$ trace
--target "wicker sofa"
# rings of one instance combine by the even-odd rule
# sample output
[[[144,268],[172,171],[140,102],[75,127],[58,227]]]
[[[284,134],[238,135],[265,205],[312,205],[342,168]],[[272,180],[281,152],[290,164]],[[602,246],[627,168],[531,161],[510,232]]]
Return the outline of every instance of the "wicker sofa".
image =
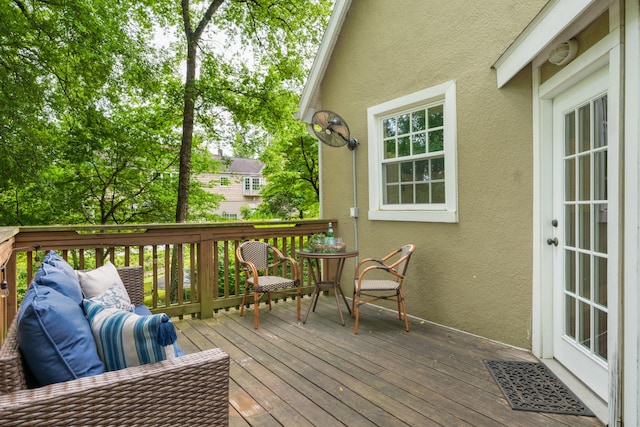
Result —
[[[0,426],[140,426],[197,425],[219,426],[228,425],[229,409],[228,391],[229,356],[220,349],[212,349],[160,362],[120,370],[32,389],[27,388],[28,381],[22,356],[18,348],[15,319],[0,349]],[[141,267],[117,268],[133,303],[139,305],[143,303],[143,275]]]

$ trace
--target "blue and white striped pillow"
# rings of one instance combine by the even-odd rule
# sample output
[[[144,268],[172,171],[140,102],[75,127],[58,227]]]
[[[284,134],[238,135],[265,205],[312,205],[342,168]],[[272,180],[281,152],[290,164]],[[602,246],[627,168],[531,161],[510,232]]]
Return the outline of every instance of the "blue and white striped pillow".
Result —
[[[114,308],[107,308],[93,301],[84,299],[83,304],[87,315],[100,357],[104,363],[107,371],[111,371],[160,361],[176,357],[175,343],[177,338],[174,326],[166,314],[160,314],[144,316]]]

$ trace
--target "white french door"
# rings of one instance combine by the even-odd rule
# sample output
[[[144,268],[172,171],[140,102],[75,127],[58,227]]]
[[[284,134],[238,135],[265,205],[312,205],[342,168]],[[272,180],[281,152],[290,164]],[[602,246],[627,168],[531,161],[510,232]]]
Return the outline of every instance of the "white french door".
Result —
[[[604,400],[608,402],[610,349],[614,343],[608,333],[616,316],[610,316],[612,289],[611,278],[618,262],[611,257],[618,251],[610,251],[610,246],[617,241],[616,230],[609,227],[610,195],[618,190],[610,188],[608,174],[611,169],[610,160],[607,122],[608,102],[608,68],[604,67],[557,96],[553,101],[553,216],[554,236],[546,241],[553,249],[553,356]]]

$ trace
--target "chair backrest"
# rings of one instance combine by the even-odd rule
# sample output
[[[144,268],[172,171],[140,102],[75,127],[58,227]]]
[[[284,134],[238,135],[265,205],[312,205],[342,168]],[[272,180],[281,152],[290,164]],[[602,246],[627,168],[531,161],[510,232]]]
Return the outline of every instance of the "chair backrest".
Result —
[[[258,270],[266,270],[269,265],[269,251],[270,245],[264,242],[256,241],[245,241],[238,248],[239,261],[248,261],[254,264],[255,268]]]
[[[396,271],[404,277],[405,274],[408,267],[411,256],[416,248],[414,244],[408,244],[401,247],[399,251],[399,256],[398,263],[396,267]]]

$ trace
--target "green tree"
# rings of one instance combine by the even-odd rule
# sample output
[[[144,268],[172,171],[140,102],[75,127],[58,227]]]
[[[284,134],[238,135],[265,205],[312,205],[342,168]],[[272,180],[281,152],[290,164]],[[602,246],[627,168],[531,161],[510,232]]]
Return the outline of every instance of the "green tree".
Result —
[[[277,140],[268,146],[261,158],[262,162],[266,165],[263,171],[267,183],[261,192],[263,200],[257,210],[259,215],[276,217],[282,219],[318,217],[319,211],[318,144],[317,139],[307,134],[302,124],[298,123],[293,129],[295,133],[287,139]]]
[[[184,89],[180,167],[176,221],[182,222],[188,219],[192,144],[197,118],[201,119],[199,123],[211,141],[227,140],[242,147],[238,151],[247,152],[246,145],[260,143],[264,138],[243,139],[243,132],[233,132],[238,128],[245,129],[256,126],[266,132],[279,132],[284,122],[289,121],[297,98],[295,92],[301,85],[325,25],[333,1],[325,0],[230,0],[198,1],[182,0],[181,9],[186,45],[186,77]],[[223,49],[214,49],[203,41],[208,27],[214,27],[210,33],[221,36]],[[195,77],[199,63],[201,75]]]

